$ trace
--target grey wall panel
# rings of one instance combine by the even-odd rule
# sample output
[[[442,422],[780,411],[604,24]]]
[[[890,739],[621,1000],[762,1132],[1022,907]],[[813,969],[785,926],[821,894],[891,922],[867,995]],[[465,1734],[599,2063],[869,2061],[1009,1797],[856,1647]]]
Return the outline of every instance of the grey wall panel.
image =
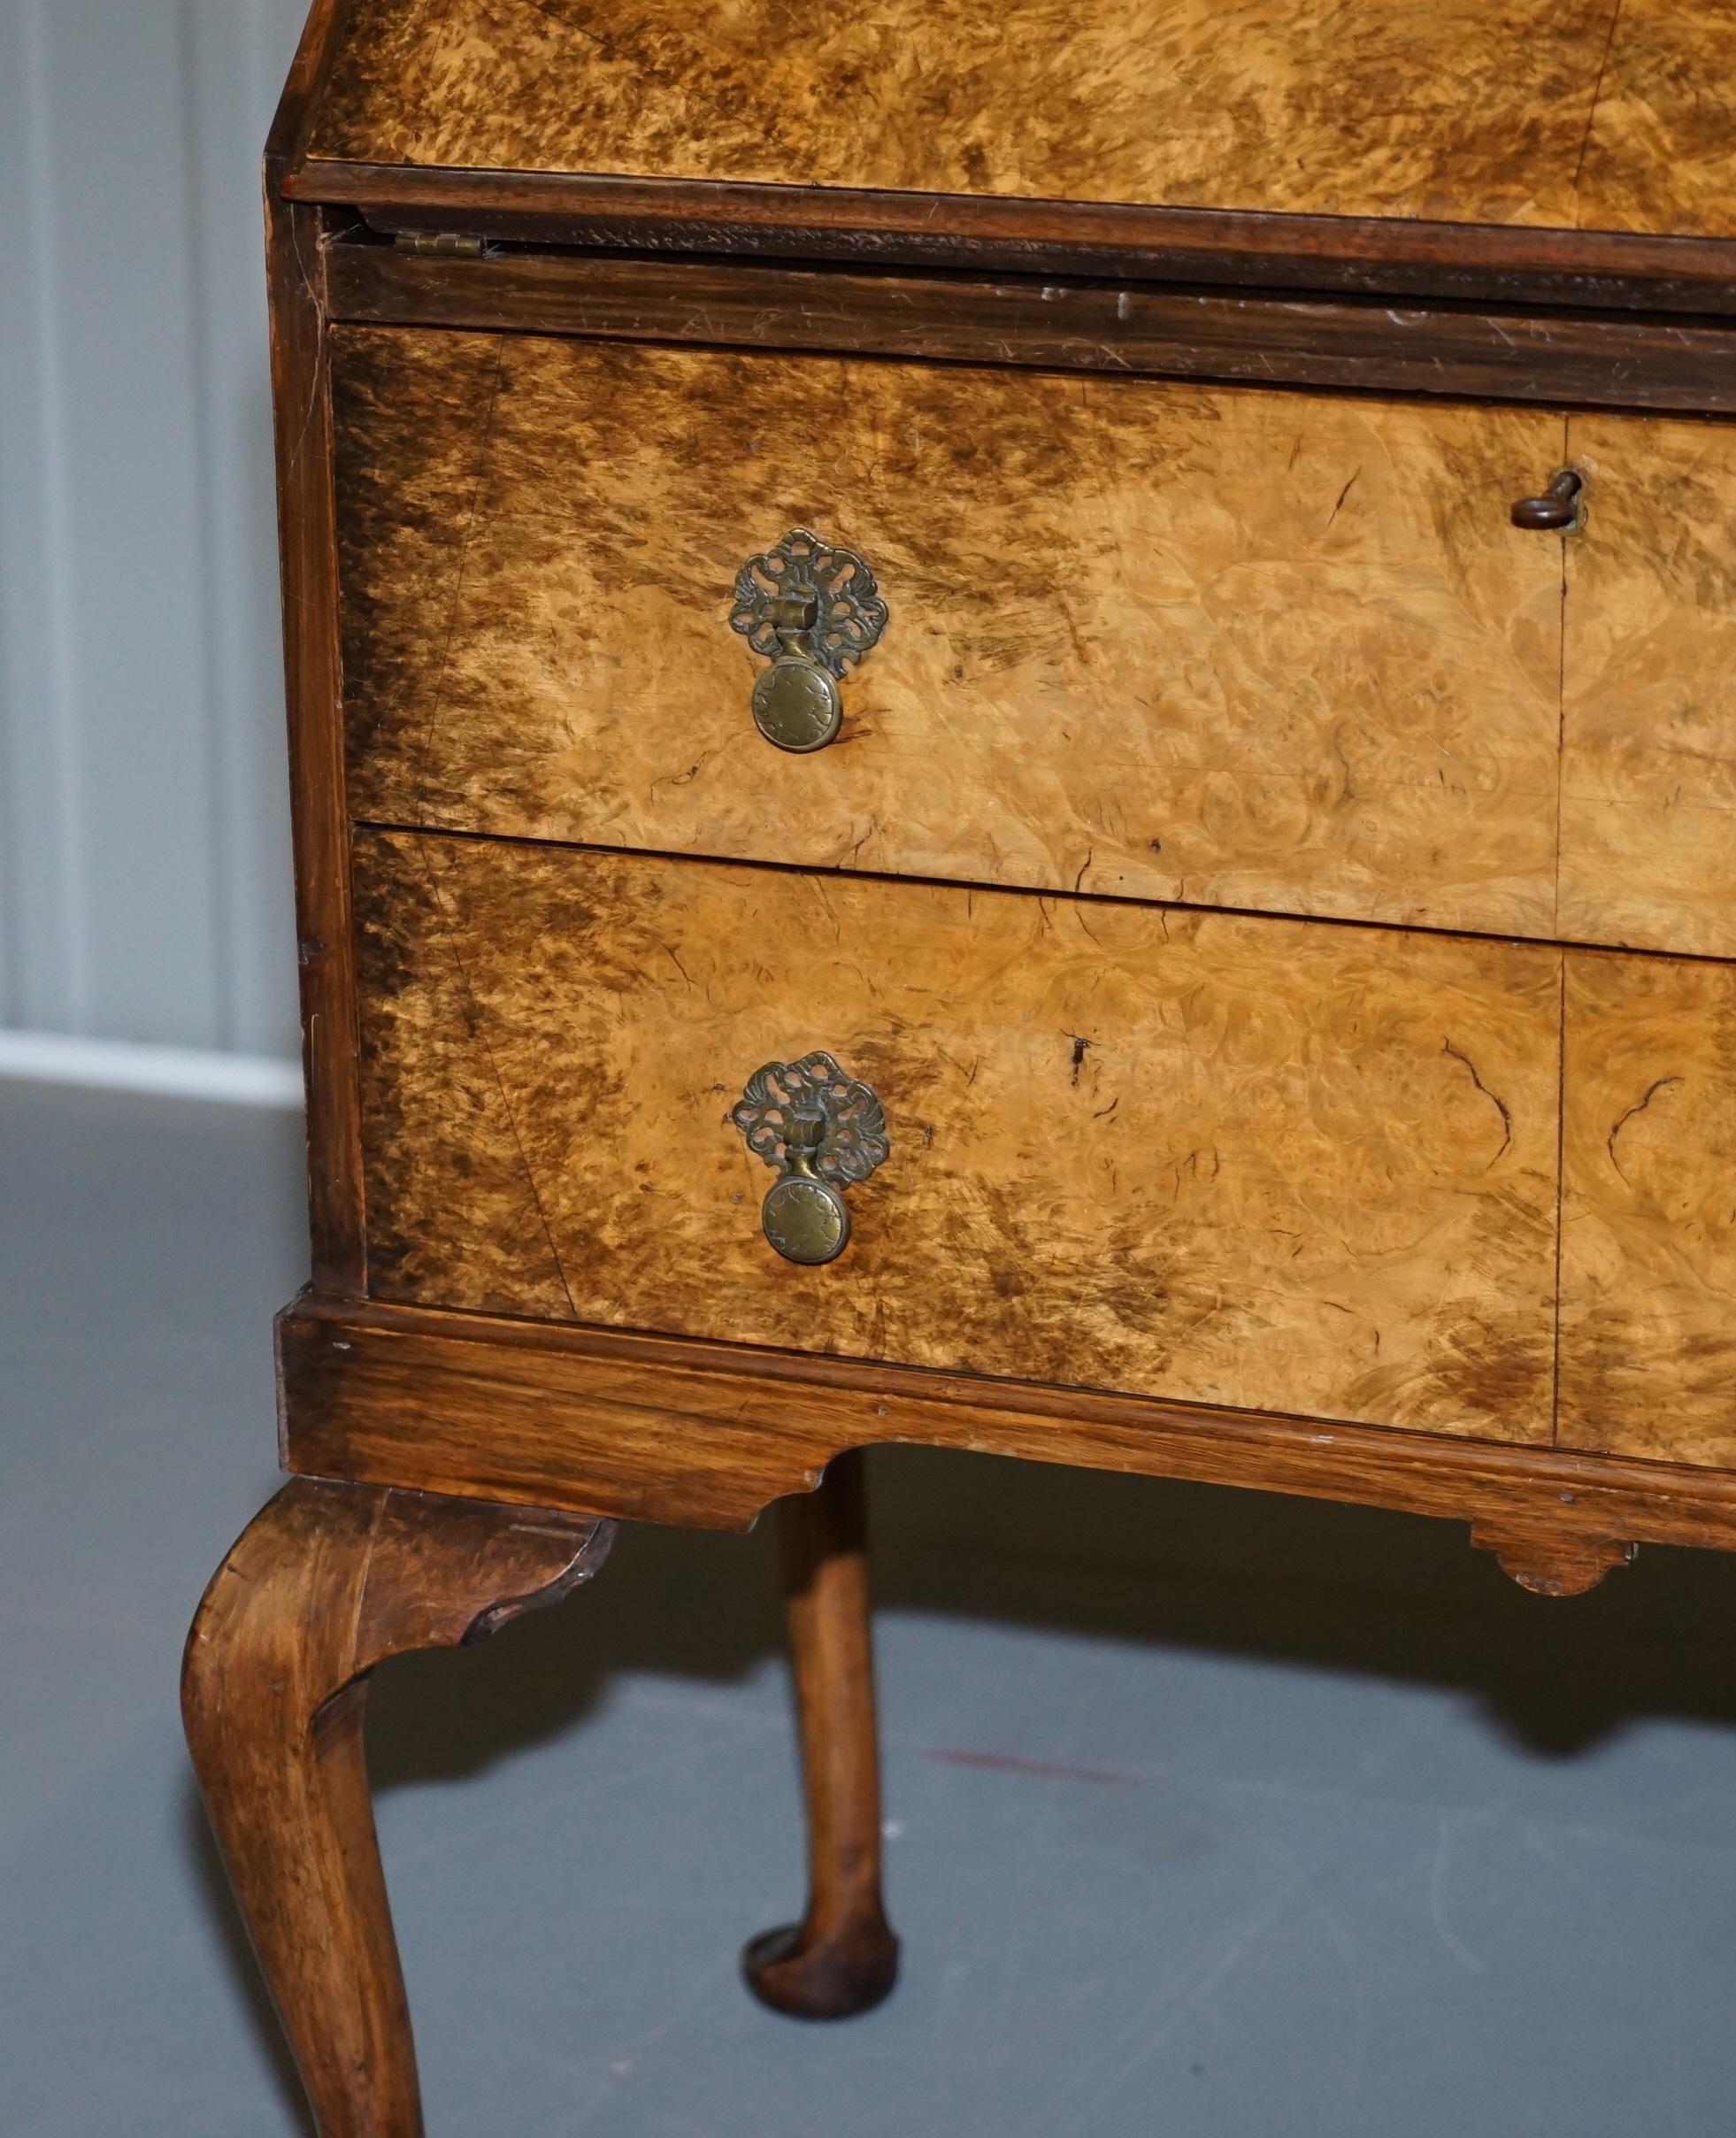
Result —
[[[257,165],[271,105],[298,32],[303,0],[0,0],[0,194],[12,208],[0,348],[0,1022],[27,1028],[268,1053],[294,1049],[294,1002]]]

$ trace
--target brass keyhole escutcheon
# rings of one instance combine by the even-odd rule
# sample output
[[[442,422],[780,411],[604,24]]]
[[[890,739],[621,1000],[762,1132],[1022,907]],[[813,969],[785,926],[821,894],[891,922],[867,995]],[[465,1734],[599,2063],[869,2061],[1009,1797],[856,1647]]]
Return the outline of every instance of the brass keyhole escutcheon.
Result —
[[[842,1189],[870,1176],[889,1152],[883,1107],[871,1088],[847,1074],[828,1053],[816,1051],[791,1063],[770,1061],[755,1073],[729,1117],[754,1152],[780,1174],[763,1200],[761,1217],[764,1237],[785,1259],[809,1266],[824,1265],[841,1255],[850,1238],[850,1217]]]
[[[749,559],[736,576],[730,624],[772,663],[757,679],[751,698],[751,713],[761,734],[779,749],[801,755],[818,750],[835,738],[842,719],[841,681],[847,665],[858,659],[877,642],[888,616],[872,571],[856,552],[826,544],[805,529],[796,528],[773,548]]]

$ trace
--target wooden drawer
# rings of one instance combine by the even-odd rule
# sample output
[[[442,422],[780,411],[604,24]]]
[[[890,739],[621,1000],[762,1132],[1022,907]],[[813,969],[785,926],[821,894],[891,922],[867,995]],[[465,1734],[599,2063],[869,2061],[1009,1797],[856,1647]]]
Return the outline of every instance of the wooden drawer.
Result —
[[[1557,415],[872,361],[717,353],[510,336],[344,328],[334,336],[350,805],[364,820],[1231,906],[1553,935],[1562,654],[1562,541],[1513,528],[1508,510],[1562,463],[1564,420]],[[839,742],[803,758],[772,749],[749,713],[759,662],[727,623],[741,565],[798,526],[862,553],[891,612],[880,642],[846,677]]]
[[[1726,427],[806,357],[729,354],[511,336],[350,328],[334,335],[350,805],[362,820],[1695,951],[1736,952],[1736,708],[1724,684],[1736,577],[1736,447]],[[891,611],[881,642],[846,677],[840,740],[804,758],[772,749],[749,714],[758,661],[728,626],[730,588],[741,563],[800,525],[868,558]],[[1569,461],[1587,470],[1588,527],[1567,540],[1512,527],[1509,504]]]
[[[1736,431],[1725,424],[1576,415],[1570,425],[1570,458],[1586,469],[1594,506],[1586,536],[1567,546],[1558,933],[1564,936],[1724,956],[1736,955]]]
[[[1561,953],[1544,948],[1310,923],[396,833],[363,832],[357,840],[370,1287],[378,1298],[632,1327],[1483,1437],[1548,1442],[1552,1422]],[[759,1229],[768,1174],[728,1117],[754,1070],[822,1047],[875,1089],[887,1110],[891,1155],[849,1197],[856,1233],[841,1260],[814,1270],[781,1260]]]
[[[1565,1000],[1566,1128],[1563,1170],[1560,1438],[1566,1447],[1736,1469],[1736,968],[1697,960],[1578,956],[1569,960]]]

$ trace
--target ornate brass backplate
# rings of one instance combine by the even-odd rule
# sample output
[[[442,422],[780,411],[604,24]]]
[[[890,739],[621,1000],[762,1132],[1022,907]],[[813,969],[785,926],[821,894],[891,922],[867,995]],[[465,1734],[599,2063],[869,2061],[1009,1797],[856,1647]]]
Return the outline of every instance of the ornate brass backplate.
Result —
[[[772,663],[757,679],[751,700],[754,719],[765,738],[785,750],[803,753],[822,748],[836,736],[842,715],[839,682],[848,664],[859,659],[878,640],[888,616],[872,571],[854,551],[828,545],[806,529],[796,528],[772,549],[748,559],[736,577],[730,625]]]
[[[850,1235],[850,1218],[841,1188],[867,1178],[889,1153],[884,1111],[872,1088],[845,1073],[829,1054],[817,1050],[792,1063],[771,1061],[754,1073],[730,1117],[756,1154],[780,1173],[761,1206],[765,1238],[786,1258],[810,1266],[828,1263],[841,1254]]]

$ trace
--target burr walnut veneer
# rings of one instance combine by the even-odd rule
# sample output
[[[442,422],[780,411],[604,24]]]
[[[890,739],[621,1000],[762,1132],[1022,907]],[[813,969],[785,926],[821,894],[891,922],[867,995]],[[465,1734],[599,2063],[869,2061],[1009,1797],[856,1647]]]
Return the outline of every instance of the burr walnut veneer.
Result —
[[[1459,1519],[1530,1588],[1574,1593],[1648,1542],[1736,1543],[1736,44],[1710,0],[1413,0],[1386,7],[878,1],[850,14],[580,0],[319,0],[271,141],[266,185],[310,1136],[312,1281],[278,1327],[286,1487],[216,1576],[188,1644],[186,1715],[212,1817],[326,2138],[417,2138],[420,2111],[360,1750],[366,1673],[389,1652],[473,1638],[600,1566],[617,1518],[738,1528],[781,1504],[810,1828],[808,1913],[749,1948],[749,1983],[782,2011],[839,2016],[890,1988],[897,1950],[883,1913],[859,1450],[900,1440],[1360,1500]]]

